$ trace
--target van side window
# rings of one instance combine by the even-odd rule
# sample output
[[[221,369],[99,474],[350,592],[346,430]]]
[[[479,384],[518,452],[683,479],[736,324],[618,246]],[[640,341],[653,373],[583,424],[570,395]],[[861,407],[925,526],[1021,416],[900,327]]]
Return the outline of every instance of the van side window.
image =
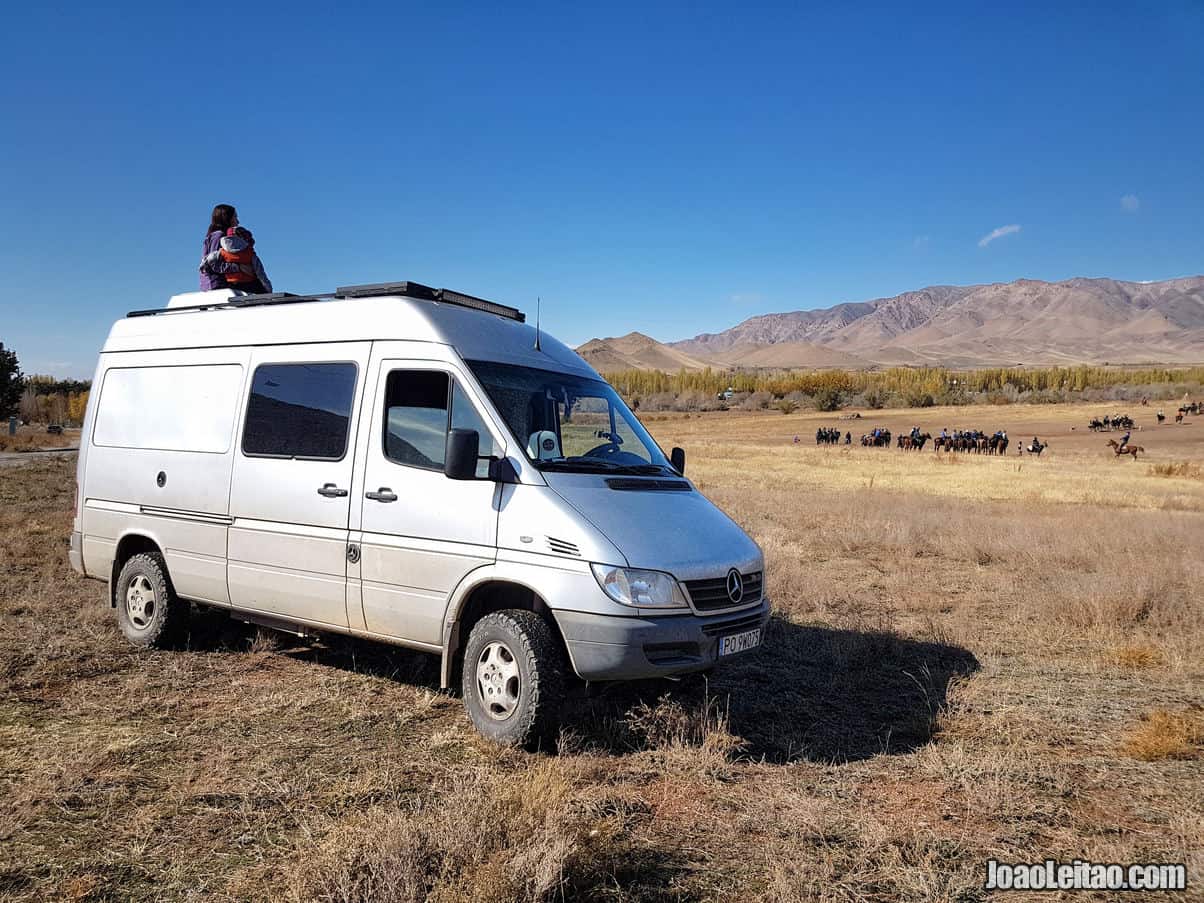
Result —
[[[346,454],[351,410],[354,398],[357,370],[355,363],[308,363],[304,364],[264,364],[256,368],[249,397],[242,441],[243,454],[253,456],[339,460]]]
[[[383,441],[385,457],[396,463],[441,471],[444,464],[446,438],[449,427],[476,429],[480,436],[480,454],[487,457],[493,453],[492,437],[464,392],[444,371],[395,370],[387,376]],[[478,476],[487,476],[488,461],[478,463]],[[451,400],[449,417],[449,389]]]

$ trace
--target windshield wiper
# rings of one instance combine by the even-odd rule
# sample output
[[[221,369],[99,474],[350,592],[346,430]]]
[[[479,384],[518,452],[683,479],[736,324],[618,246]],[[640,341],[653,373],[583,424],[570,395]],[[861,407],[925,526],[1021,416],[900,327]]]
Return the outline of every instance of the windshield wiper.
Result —
[[[571,472],[584,472],[597,471],[642,475],[659,475],[667,469],[662,465],[656,464],[624,465],[602,460],[583,457],[575,457],[537,462],[536,466],[542,470],[553,470]]]
[[[584,471],[595,470],[610,472],[624,470],[623,466],[610,462],[583,458],[573,459],[563,458],[565,459],[547,460],[536,462],[536,466],[542,470]]]
[[[632,465],[626,466],[624,469],[629,472],[636,474],[660,475],[670,469],[665,465],[648,463],[650,464]]]

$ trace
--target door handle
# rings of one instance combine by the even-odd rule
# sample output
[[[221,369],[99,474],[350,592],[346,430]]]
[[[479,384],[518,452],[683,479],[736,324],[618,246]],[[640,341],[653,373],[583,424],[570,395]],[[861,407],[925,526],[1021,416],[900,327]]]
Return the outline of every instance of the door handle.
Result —
[[[339,498],[348,496],[348,490],[338,488],[334,483],[327,483],[317,490],[318,494],[330,498]]]
[[[398,497],[389,487],[381,487],[375,492],[366,492],[364,496],[368,499],[386,503],[397,501]]]

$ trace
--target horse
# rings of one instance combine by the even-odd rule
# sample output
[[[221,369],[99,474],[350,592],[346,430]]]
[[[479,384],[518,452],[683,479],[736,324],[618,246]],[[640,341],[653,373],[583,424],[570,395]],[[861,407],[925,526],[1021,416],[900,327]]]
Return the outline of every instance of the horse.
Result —
[[[1031,444],[1027,447],[1027,451],[1031,454],[1034,454],[1039,457],[1046,448],[1048,448],[1050,443],[1041,443],[1038,441]],[[1116,440],[1109,440],[1113,442]]]
[[[1166,418],[1164,413],[1161,410],[1156,413],[1157,422],[1159,425],[1163,424]]]
[[[1113,449],[1115,458],[1124,455],[1131,455],[1135,462],[1139,453],[1145,453],[1145,449],[1141,446],[1137,445],[1126,445],[1122,447],[1116,440],[1108,440],[1108,445]]]
[[[869,447],[884,447],[889,448],[891,444],[891,432],[885,429],[880,431],[878,435],[868,434],[862,437],[862,445]]]

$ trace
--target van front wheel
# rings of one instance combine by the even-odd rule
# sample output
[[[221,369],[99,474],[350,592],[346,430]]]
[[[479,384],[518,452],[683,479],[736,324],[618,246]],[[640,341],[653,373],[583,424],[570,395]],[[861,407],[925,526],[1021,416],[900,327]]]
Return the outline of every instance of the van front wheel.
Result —
[[[133,645],[150,648],[168,648],[176,644],[185,633],[190,609],[189,604],[179,599],[171,585],[164,562],[157,555],[139,554],[131,557],[122,568],[115,589],[115,600],[119,624],[124,635]]]
[[[472,629],[465,650],[462,673],[462,687],[465,704],[473,724],[484,737],[499,744],[533,749],[552,739],[558,725],[563,695],[565,664],[559,647],[548,623],[532,612],[523,610],[507,610],[486,615]]]

